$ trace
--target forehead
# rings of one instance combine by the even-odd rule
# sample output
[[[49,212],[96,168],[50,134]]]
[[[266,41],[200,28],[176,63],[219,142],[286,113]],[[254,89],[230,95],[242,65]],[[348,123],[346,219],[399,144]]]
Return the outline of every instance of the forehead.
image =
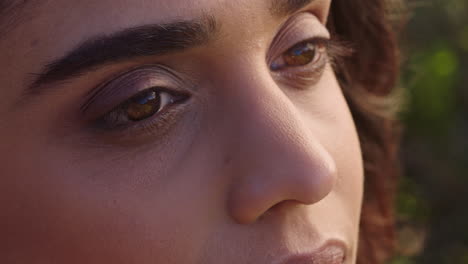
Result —
[[[136,15],[147,15],[152,14],[153,18],[185,17],[189,15],[195,15],[201,12],[218,12],[224,10],[234,11],[231,8],[239,5],[244,7],[265,6],[274,2],[283,2],[278,0],[238,0],[234,1],[226,0],[101,0],[97,1],[93,0],[82,0],[78,1],[68,0],[0,0],[0,19],[6,22],[13,19],[28,13],[36,16],[45,16],[49,17],[58,16],[64,17],[71,14],[84,15],[82,12],[86,12],[87,18],[94,17],[96,14],[114,17],[119,17],[119,14],[127,16]],[[310,0],[286,0],[286,2],[305,2]],[[23,17],[28,20],[33,17]],[[34,12],[26,12],[29,10],[34,10]]]
[[[261,19],[265,17],[265,13],[281,15],[288,12],[292,8],[304,6],[311,3],[319,7],[329,5],[330,0],[198,0],[82,0],[78,1],[68,0],[0,0],[0,40],[10,37],[8,33],[14,29],[20,28],[18,33],[21,38],[28,34],[31,43],[37,43],[37,38],[51,40],[61,35],[60,43],[65,40],[62,36],[67,36],[67,40],[71,43],[77,43],[78,39],[72,37],[91,36],[121,30],[127,27],[132,27],[140,25],[168,22],[172,20],[191,20],[207,14],[219,20],[223,20],[223,24],[229,25],[229,21],[234,21],[231,26],[238,27],[256,21],[262,23]],[[326,18],[317,14],[320,20],[324,21]]]
[[[146,0],[82,0],[78,1],[68,0],[0,0],[0,31],[5,39],[12,29],[17,29],[22,34],[29,31],[40,32],[43,39],[49,38],[48,33],[53,33],[52,39],[56,36],[67,36],[72,42],[73,35],[94,35],[121,30],[126,27],[132,27],[145,24],[151,24],[169,22],[175,20],[191,20],[207,14],[216,18],[228,21],[228,17],[235,17],[237,22],[255,19],[262,16],[263,11],[271,10],[272,3],[280,0]],[[308,0],[286,0],[292,2],[303,2]]]
[[[239,0],[232,1],[228,0],[99,0],[101,1],[87,0],[76,1],[68,0],[0,0],[0,32],[7,26],[12,27],[21,21],[25,22],[33,19],[39,15],[48,17],[59,16],[63,17],[73,14],[82,15],[86,14],[87,19],[94,14],[105,14],[106,16],[113,15],[119,18],[118,14],[124,15],[130,17],[134,11],[140,11],[133,14],[135,15],[144,15],[150,13],[153,18],[169,18],[170,16],[178,18],[190,16],[202,12],[214,12],[232,14],[236,7],[240,7],[247,11],[252,9],[255,10],[259,7],[267,8],[273,13],[279,14],[287,12],[292,8],[299,6],[303,6],[311,2],[328,2],[329,0]]]
[[[1,32],[0,41],[7,39],[17,48],[18,43],[25,44],[25,38],[29,44],[21,50],[28,52],[33,48],[37,49],[36,43],[41,43],[50,47],[54,47],[54,53],[61,53],[81,42],[85,38],[92,36],[107,34],[127,28],[148,24],[154,24],[170,22],[176,20],[189,20],[196,19],[206,14],[220,21],[224,28],[228,28],[230,33],[235,33],[231,30],[243,28],[253,32],[257,29],[269,23],[263,19],[270,18],[272,11],[284,9],[293,6],[301,6],[311,2],[319,4],[330,0],[209,0],[82,0],[78,1],[70,0],[0,0],[7,16],[0,17],[0,29],[2,24],[8,26],[8,32]]]
[[[266,17],[262,13],[268,12],[271,0],[130,0],[82,0],[78,1],[72,0],[9,0],[5,2],[1,1],[5,15],[0,20],[5,30],[0,37],[0,50],[7,50],[14,49],[23,53],[18,57],[38,57],[35,53],[50,54],[51,58],[42,58],[46,60],[53,60],[52,54],[64,54],[85,39],[95,36],[108,34],[128,28],[144,25],[165,23],[177,20],[191,20],[207,14],[218,20],[222,20],[223,27],[232,29],[240,26],[239,22],[258,20],[259,18]]]

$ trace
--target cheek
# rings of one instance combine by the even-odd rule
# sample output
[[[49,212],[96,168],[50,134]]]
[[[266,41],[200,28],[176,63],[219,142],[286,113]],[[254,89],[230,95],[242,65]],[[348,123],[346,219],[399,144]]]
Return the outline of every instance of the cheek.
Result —
[[[186,230],[191,230],[193,235],[197,236],[196,222],[187,221],[191,210],[184,210],[185,206],[191,207],[186,186],[177,181],[166,180],[173,176],[165,169],[149,173],[148,171],[162,164],[153,162],[154,166],[148,167],[141,164],[149,164],[151,156],[146,154],[147,162],[136,162],[130,157],[121,158],[118,162],[110,161],[108,157],[102,157],[97,161],[77,162],[76,155],[50,146],[35,146],[26,143],[23,147],[18,145],[16,150],[1,168],[2,174],[0,181],[1,198],[0,202],[1,214],[9,217],[0,219],[0,231],[3,241],[8,241],[8,245],[1,245],[2,251],[9,252],[7,259],[16,260],[9,262],[30,263],[42,260],[46,263],[144,263],[150,259],[160,263],[187,263],[191,253],[191,245],[185,240],[180,238],[180,233],[191,234]],[[164,175],[163,180],[154,175]],[[180,248],[187,254],[180,254]]]
[[[195,135],[193,122],[197,122],[196,116],[192,116],[191,122],[181,122],[188,127],[180,127],[175,131],[191,131],[186,134],[178,134],[168,140],[172,144],[158,147],[154,144],[130,151],[126,149],[117,150],[111,147],[93,146],[77,141],[50,139],[38,121],[29,124],[38,129],[33,131],[13,122],[10,131],[3,130],[1,135],[9,140],[0,142],[7,151],[0,151],[0,172],[0,215],[9,217],[0,217],[0,252],[7,252],[6,263],[31,263],[35,262],[54,263],[146,263],[150,259],[154,263],[190,263],[198,253],[203,243],[193,243],[193,241],[206,241],[213,231],[212,220],[220,218],[219,212],[213,215],[213,211],[220,212],[224,202],[219,197],[223,189],[213,185],[218,183],[212,179],[206,179],[207,175],[215,177],[216,173],[209,169],[219,156],[206,147],[213,138],[208,136],[199,137]],[[196,138],[202,138],[197,142],[191,142]],[[194,156],[193,149],[197,150]]]
[[[334,193],[344,206],[342,207],[347,211],[346,215],[354,219],[354,224],[356,229],[359,218],[363,191],[363,166],[361,150],[359,140],[354,122],[347,104],[340,87],[331,69],[327,69],[324,74],[320,82],[308,96],[305,96],[297,103],[304,121],[307,122],[312,133],[323,145],[332,156],[337,165],[338,175],[338,179],[334,189]]]

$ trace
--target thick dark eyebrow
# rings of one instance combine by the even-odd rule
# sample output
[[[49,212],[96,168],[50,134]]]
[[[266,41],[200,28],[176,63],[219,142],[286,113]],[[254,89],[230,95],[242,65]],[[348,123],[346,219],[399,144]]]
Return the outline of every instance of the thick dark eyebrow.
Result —
[[[87,72],[94,70],[99,66],[107,65],[145,56],[158,56],[199,46],[214,38],[219,28],[217,21],[212,16],[206,16],[198,20],[178,21],[168,23],[147,25],[126,29],[107,35],[95,36],[83,42],[66,55],[47,64],[37,73],[31,73],[34,77],[31,84],[26,90],[25,94],[40,94],[49,89],[47,85],[60,81],[64,81],[81,75]],[[274,16],[283,17],[295,12],[316,0],[271,0],[270,11]]]
[[[108,35],[94,37],[85,41],[65,56],[54,61],[46,65],[40,73],[34,74],[36,78],[25,93],[30,94],[42,93],[46,89],[45,85],[79,76],[94,69],[98,66],[115,63],[138,57],[149,56],[156,56],[184,50],[198,46],[203,44],[214,38],[218,28],[218,26],[214,18],[207,16],[200,20],[186,21],[179,21],[163,24],[153,24],[130,28]]]
[[[270,7],[270,12],[275,16],[280,17],[284,17],[296,12],[297,11],[308,5],[314,1],[316,0],[273,0]]]

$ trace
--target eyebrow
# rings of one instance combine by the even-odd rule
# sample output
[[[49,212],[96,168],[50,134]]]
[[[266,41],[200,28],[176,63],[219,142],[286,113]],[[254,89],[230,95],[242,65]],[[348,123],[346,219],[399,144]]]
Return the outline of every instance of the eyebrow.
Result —
[[[205,16],[198,20],[181,21],[159,24],[153,24],[130,28],[107,35],[95,36],[83,42],[66,55],[45,65],[39,73],[30,73],[35,76],[30,86],[26,89],[25,94],[41,94],[50,89],[49,84],[74,78],[96,69],[97,66],[107,65],[145,56],[159,56],[200,46],[214,38],[219,28],[219,23],[211,16]],[[273,16],[284,17],[301,9],[315,0],[272,0],[269,10]]]
[[[214,18],[208,16],[204,18],[196,21],[179,21],[163,24],[153,24],[130,28],[108,35],[94,37],[85,41],[72,51],[62,58],[53,61],[45,66],[41,73],[36,73],[36,79],[28,89],[27,94],[33,94],[40,93],[45,89],[44,85],[77,77],[84,73],[92,70],[97,66],[115,63],[138,57],[162,55],[195,47],[204,44],[214,37],[217,30],[218,26]]]

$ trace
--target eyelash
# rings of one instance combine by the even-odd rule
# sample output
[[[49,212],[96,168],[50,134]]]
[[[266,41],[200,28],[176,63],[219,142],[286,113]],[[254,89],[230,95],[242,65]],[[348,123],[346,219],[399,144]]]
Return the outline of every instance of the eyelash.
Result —
[[[270,66],[272,73],[278,76],[289,85],[291,85],[295,88],[301,89],[306,89],[316,84],[320,79],[324,69],[327,64],[332,64],[332,65],[342,57],[347,56],[348,51],[345,45],[333,39],[322,38],[314,38],[302,41],[293,45],[289,48],[281,53],[281,56],[302,45],[310,44],[319,49],[312,61],[304,65],[296,66],[279,66],[272,63]]]
[[[127,135],[133,140],[134,135],[147,135],[154,136],[155,132],[159,136],[168,131],[170,127],[178,118],[178,114],[184,112],[179,108],[184,106],[187,100],[190,99],[190,95],[168,88],[156,87],[152,87],[142,91],[131,97],[95,121],[94,127],[107,133],[115,134],[119,140],[124,140]],[[278,75],[283,79],[290,83],[294,83],[294,86],[304,89],[316,83],[320,78],[327,63],[335,60],[340,56],[339,52],[341,46],[337,42],[323,38],[314,38],[298,42],[280,54],[282,56],[293,49],[305,44],[313,44],[315,49],[320,44],[322,48],[315,55],[312,61],[303,65],[297,66],[276,66],[270,63],[270,69],[272,73]],[[149,116],[139,121],[134,121],[128,120],[128,124],[120,125],[112,124],[109,120],[119,120],[111,115],[126,114],[124,108],[135,98],[140,95],[150,92],[151,91],[158,93],[164,93],[180,98],[165,106]]]
[[[170,126],[177,119],[177,115],[181,112],[178,108],[183,105],[190,99],[190,95],[181,92],[177,92],[172,89],[161,87],[153,87],[144,90],[131,97],[94,122],[94,127],[113,134],[121,141],[126,141],[126,135],[132,137],[129,139],[134,140],[133,135],[138,135],[145,134],[151,136],[157,133],[159,137],[168,130]],[[159,109],[151,115],[138,121],[134,121],[129,118],[127,119],[128,124],[118,124],[121,117],[119,114],[124,114],[132,100],[138,96],[148,94],[146,93],[153,92],[161,98],[161,94],[166,94],[174,98],[165,106],[159,106]]]

